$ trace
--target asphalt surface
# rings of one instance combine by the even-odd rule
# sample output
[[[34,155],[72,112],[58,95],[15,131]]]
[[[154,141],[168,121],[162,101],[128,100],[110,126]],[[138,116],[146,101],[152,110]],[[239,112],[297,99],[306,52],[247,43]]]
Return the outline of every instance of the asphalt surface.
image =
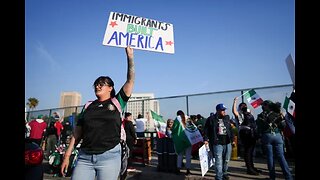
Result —
[[[157,170],[158,159],[156,154],[152,153],[152,158],[150,163],[144,166],[140,164],[134,164],[135,171],[128,173],[127,180],[164,180],[162,179],[169,180],[201,180],[214,179],[214,171],[212,166],[203,178],[202,178],[200,165],[199,160],[192,159],[191,166],[191,175],[185,176],[186,169],[182,169],[179,175],[173,173],[167,172],[161,172]],[[263,171],[259,176],[250,175],[246,174],[246,169],[245,164],[242,158],[238,158],[237,160],[230,160],[229,167],[228,171],[230,176],[230,180],[251,180],[268,179],[267,160],[264,158],[255,158],[255,167]],[[43,163],[45,171],[44,180],[63,180],[72,179],[69,177],[62,177],[54,176],[49,172],[50,167],[47,161],[44,161]],[[276,162],[276,177],[280,180],[284,179],[281,169],[278,162]],[[288,159],[288,163],[295,180],[295,163],[291,160]]]

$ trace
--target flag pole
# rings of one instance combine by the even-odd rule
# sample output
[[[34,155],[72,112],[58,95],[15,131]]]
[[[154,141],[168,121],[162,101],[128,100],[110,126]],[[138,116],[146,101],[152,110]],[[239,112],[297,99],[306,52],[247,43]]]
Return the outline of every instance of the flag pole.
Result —
[[[241,97],[250,91],[251,90],[249,90],[245,92],[239,96],[236,97],[239,98]]]

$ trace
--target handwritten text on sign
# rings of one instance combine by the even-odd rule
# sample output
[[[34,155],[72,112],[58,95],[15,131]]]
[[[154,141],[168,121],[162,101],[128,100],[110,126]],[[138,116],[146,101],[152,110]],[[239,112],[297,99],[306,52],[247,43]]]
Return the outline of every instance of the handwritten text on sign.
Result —
[[[124,47],[131,46],[132,48],[144,50],[160,52],[174,54],[174,47],[173,26],[172,24],[150,19],[116,12],[111,12],[104,37],[103,44],[104,45],[120,47]]]

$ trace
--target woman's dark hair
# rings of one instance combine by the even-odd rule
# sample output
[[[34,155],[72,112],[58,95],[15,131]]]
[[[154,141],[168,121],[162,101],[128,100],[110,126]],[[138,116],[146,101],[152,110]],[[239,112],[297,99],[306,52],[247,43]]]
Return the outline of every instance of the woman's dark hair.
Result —
[[[133,114],[129,112],[125,112],[124,118],[125,117],[126,118],[132,115]]]
[[[270,110],[276,112],[277,113],[281,113],[281,103],[279,102],[275,102],[277,103],[273,103],[268,106],[270,106]]]
[[[174,122],[172,118],[171,120],[170,117],[167,121],[167,127],[168,127],[170,122],[174,123],[172,122]]]
[[[238,106],[239,109],[243,108],[241,107],[243,106],[247,106],[247,104],[243,102],[241,102]]]
[[[112,89],[111,93],[111,97],[115,97],[115,92],[114,83],[110,77],[108,76],[101,76],[99,77],[95,80],[93,85],[94,87],[98,84],[101,83],[106,83],[110,86],[114,88]]]
[[[181,118],[183,124],[186,125],[186,121],[184,112],[182,110],[178,110],[177,112],[177,116],[178,114]]]
[[[238,106],[238,111],[242,111],[242,113],[247,113],[247,104],[243,102],[241,102]]]
[[[142,114],[138,114],[138,119],[143,118],[143,115]]]

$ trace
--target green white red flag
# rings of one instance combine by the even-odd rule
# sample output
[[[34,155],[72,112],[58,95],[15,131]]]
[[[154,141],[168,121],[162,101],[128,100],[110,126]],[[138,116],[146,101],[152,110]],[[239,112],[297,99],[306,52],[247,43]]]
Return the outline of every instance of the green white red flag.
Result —
[[[157,114],[158,113],[153,112],[155,111],[150,110],[151,112],[152,117],[154,120],[156,125],[156,129],[158,137],[158,138],[162,138],[167,136],[165,134],[166,128],[166,122],[164,121],[162,116]]]
[[[252,89],[248,91],[243,94],[247,100],[252,106],[254,108],[256,108],[262,104],[263,102],[262,98],[255,92],[256,91]]]
[[[171,131],[172,131],[171,135],[174,143],[175,149],[178,154],[182,152],[187,148],[201,141],[203,141],[203,138],[201,134],[197,128],[192,122],[188,121],[187,122],[186,127],[183,126],[181,121],[181,117],[179,116],[177,116],[175,120]]]
[[[283,104],[283,107],[286,111],[287,112],[293,116],[294,118],[295,116],[295,104],[292,100],[287,97],[286,96]]]

